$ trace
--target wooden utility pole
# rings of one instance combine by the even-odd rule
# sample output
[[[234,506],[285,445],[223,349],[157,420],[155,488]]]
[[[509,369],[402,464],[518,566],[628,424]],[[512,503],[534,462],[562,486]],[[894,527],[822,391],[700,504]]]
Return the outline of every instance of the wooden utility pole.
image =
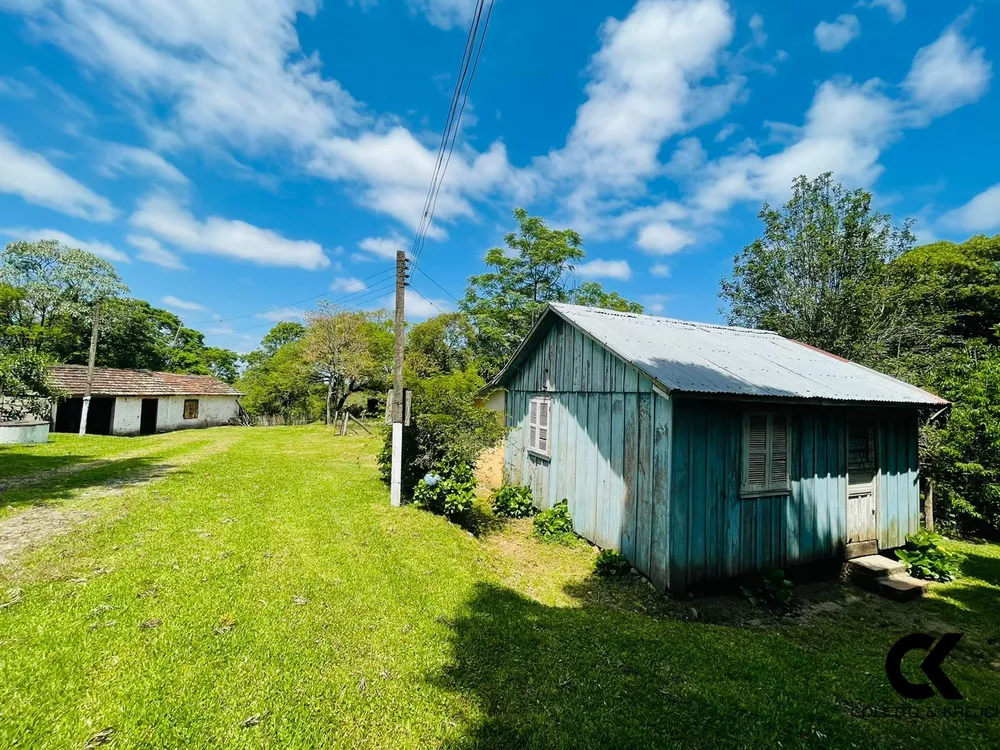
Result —
[[[402,495],[402,465],[404,406],[403,373],[404,359],[405,325],[404,304],[408,262],[404,251],[398,251],[396,258],[395,319],[394,325],[395,345],[392,415],[391,505],[397,507],[401,505]]]
[[[94,374],[100,319],[101,301],[97,300],[94,304],[93,322],[89,353],[87,377],[83,399],[79,430],[79,436],[86,435],[86,431]]]

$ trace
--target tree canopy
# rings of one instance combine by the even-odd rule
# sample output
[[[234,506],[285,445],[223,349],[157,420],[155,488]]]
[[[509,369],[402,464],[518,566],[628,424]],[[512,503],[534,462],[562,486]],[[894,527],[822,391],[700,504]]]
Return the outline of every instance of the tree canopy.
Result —
[[[730,324],[771,330],[865,364],[879,361],[904,340],[913,341],[915,330],[904,313],[900,288],[887,283],[890,263],[914,245],[909,223],[894,228],[890,216],[873,210],[871,193],[860,189],[848,191],[827,173],[811,180],[803,176],[793,182],[791,199],[778,210],[765,203],[758,216],[764,224],[763,234],[735,257],[732,277],[721,280],[721,296],[725,303],[724,311]]]
[[[577,286],[573,272],[575,265],[585,257],[582,237],[572,229],[556,230],[549,228],[541,218],[529,216],[523,208],[513,211],[519,230],[505,235],[505,248],[493,248],[484,256],[489,272],[470,277],[466,294],[459,307],[467,314],[476,332],[473,348],[480,373],[489,380],[505,364],[548,302],[570,302],[619,310],[642,312],[641,305],[627,301],[616,293],[607,294],[598,282],[590,282]]]

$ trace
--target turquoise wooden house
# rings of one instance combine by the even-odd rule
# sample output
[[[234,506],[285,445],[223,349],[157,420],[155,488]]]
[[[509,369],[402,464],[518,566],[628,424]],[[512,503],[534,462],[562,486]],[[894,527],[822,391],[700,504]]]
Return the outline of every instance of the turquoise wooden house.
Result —
[[[540,509],[567,498],[577,533],[601,547],[619,550],[659,587],[678,591],[756,571],[769,564],[785,567],[868,554],[901,546],[919,524],[918,417],[920,410],[944,408],[948,402],[909,384],[771,332],[695,323],[552,303],[492,385],[505,389],[506,421],[505,470],[508,482],[529,485]]]

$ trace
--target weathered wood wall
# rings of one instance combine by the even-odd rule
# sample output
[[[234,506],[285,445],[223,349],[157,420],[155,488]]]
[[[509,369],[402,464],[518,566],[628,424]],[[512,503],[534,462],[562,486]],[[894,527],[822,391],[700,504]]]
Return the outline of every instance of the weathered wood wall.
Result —
[[[769,564],[784,567],[843,556],[847,538],[846,499],[847,495],[846,436],[849,407],[789,406],[789,463],[791,493],[772,497],[740,498],[740,486],[743,404],[674,397],[673,479],[670,494],[669,587],[676,589],[754,572]],[[905,534],[916,530],[919,523],[916,416],[912,410],[881,409],[878,413],[879,455],[879,548],[891,548],[905,543]]]
[[[511,428],[504,451],[508,481],[530,485],[539,508],[545,509],[567,498],[577,533],[603,547],[621,550],[637,568],[666,586],[666,493],[670,456],[670,401],[655,393],[650,379],[574,328],[560,321],[553,326],[509,383],[506,408]],[[526,427],[530,397],[544,393],[552,398],[551,459],[547,460],[527,451]]]
[[[657,391],[649,378],[564,321],[556,321],[525,359],[508,384],[506,407],[509,430],[505,448],[506,481],[530,486],[540,509],[567,498],[577,533],[605,548],[619,549],[658,586],[676,590],[756,571],[768,564],[787,566],[842,556],[846,539],[846,436],[848,407],[791,406],[789,438],[791,493],[777,497],[740,498],[743,403],[706,399],[666,398]],[[879,547],[898,547],[919,525],[915,411],[883,408],[879,413]],[[527,451],[527,416],[530,397],[544,393],[552,398],[551,459]]]

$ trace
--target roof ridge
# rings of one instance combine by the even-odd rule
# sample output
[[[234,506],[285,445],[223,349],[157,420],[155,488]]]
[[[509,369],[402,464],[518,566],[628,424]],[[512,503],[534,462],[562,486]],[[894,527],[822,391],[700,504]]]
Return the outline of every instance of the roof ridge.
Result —
[[[778,333],[769,330],[685,320],[661,316],[650,315],[645,313],[636,313],[564,303],[548,303],[552,306],[563,309],[578,310],[593,314],[611,317],[627,318],[639,321],[643,319],[652,322],[660,322],[669,324],[721,330],[732,332],[748,333],[771,336],[782,338]]]

